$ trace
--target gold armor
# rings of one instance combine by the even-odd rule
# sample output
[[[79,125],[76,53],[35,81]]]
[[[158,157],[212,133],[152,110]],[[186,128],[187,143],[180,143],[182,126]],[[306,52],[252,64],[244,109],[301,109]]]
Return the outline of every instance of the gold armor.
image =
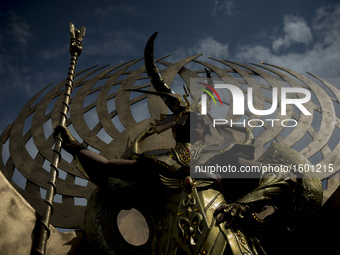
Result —
[[[172,190],[173,194],[166,199],[166,212],[158,225],[156,236],[156,244],[154,248],[153,254],[167,254],[171,255],[180,254],[223,254],[226,249],[232,251],[232,254],[253,254],[252,249],[248,243],[248,241],[240,229],[226,228],[224,224],[216,224],[216,219],[214,215],[215,210],[222,204],[227,204],[221,191],[215,187],[214,180],[200,179],[196,180],[191,178],[190,175],[183,174],[181,179],[168,178],[164,176],[160,175],[160,179],[163,185]],[[170,172],[179,171],[190,166],[190,159],[193,161],[199,161],[205,153],[206,146],[200,141],[193,145],[177,143],[175,148],[171,149],[169,154],[163,154],[150,156],[150,151],[143,154],[164,167],[172,170]],[[229,143],[222,146],[223,149],[216,151],[210,151],[211,155],[218,155],[230,149],[234,144]],[[204,160],[208,160],[204,156]]]
[[[249,233],[248,228],[266,232],[266,223],[267,219],[282,222],[281,227],[288,227],[294,217],[302,218],[310,211],[315,212],[321,203],[322,191],[320,181],[314,178],[292,180],[289,173],[268,173],[263,175],[254,191],[232,202],[244,204],[254,204],[258,203],[275,207],[276,212],[263,217],[259,208],[253,211],[250,218],[245,219],[246,225],[238,224],[228,227],[224,224],[216,224],[215,210],[221,205],[228,205],[224,195],[216,183],[216,179],[192,179],[188,170],[191,161],[200,160],[203,153],[197,153],[205,150],[206,146],[202,143],[192,145],[188,144],[177,144],[175,148],[167,151],[152,151],[143,153],[140,157],[155,162],[161,170],[158,176],[161,185],[166,191],[162,193],[161,202],[165,207],[160,214],[150,208],[155,205],[155,201],[149,201],[144,192],[133,188],[134,184],[127,183],[123,185],[113,179],[108,182],[113,188],[114,192],[110,195],[109,202],[102,198],[98,198],[98,190],[90,201],[87,209],[85,225],[85,231],[88,243],[100,250],[106,250],[107,254],[127,254],[131,252],[138,254],[165,254],[169,255],[182,254],[209,254],[213,255],[228,254],[266,254],[259,243],[255,232]],[[145,246],[131,248],[130,244],[115,246],[120,232],[105,215],[116,215],[128,200],[129,206],[138,208],[147,220],[150,231],[150,239]],[[297,152],[282,145],[272,145],[259,160],[267,164],[272,163],[283,164],[307,163]],[[282,198],[290,200],[285,203],[293,205],[293,214],[284,221],[280,218],[274,218],[276,213],[280,217],[280,210],[286,212],[288,208],[280,208],[280,202]],[[232,148],[234,144],[226,144],[225,149],[210,153],[216,155],[226,152]],[[276,160],[284,157],[284,161],[279,162]],[[278,157],[268,157],[274,154]],[[124,238],[118,241],[124,243]],[[125,192],[129,188],[131,192]],[[103,193],[107,196],[107,190]],[[308,210],[303,210],[304,206]]]

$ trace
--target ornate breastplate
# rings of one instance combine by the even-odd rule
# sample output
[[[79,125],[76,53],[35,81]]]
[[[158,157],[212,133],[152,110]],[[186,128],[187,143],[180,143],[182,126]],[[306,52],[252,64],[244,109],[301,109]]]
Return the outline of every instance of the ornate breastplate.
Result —
[[[183,189],[177,211],[176,220],[176,226],[173,230],[173,237],[182,249],[189,254],[192,254],[196,249],[202,245],[208,233],[208,223],[206,215],[203,207],[197,192],[195,180],[188,176],[183,180],[182,187]]]
[[[167,212],[162,219],[158,226],[157,243],[158,241],[156,254],[176,255],[180,249],[183,254],[222,254],[226,246],[227,242],[226,238],[215,223],[215,219],[212,214],[220,204],[225,202],[222,194],[218,191],[214,189],[205,189],[197,188],[197,182],[188,176],[182,182],[181,190],[170,197],[167,201]],[[220,244],[215,247],[216,243]]]
[[[212,188],[214,181],[206,179],[192,179],[188,170],[191,163],[195,162],[205,161],[204,153],[208,153],[210,158],[224,151],[219,148],[206,152],[206,147],[203,142],[198,142],[192,145],[188,143],[184,144],[178,143],[172,150],[162,151],[145,152],[144,155],[155,162],[169,170],[170,173],[182,173],[178,174],[159,174],[160,181],[168,189],[172,190],[171,195],[167,200],[167,209],[158,225],[157,237],[156,238],[157,242],[155,254],[166,254],[170,255],[175,254],[179,250],[187,254],[221,254],[226,246],[226,238],[215,224],[214,211],[221,203],[226,203],[220,191]],[[217,242],[220,244],[218,247],[213,245]]]

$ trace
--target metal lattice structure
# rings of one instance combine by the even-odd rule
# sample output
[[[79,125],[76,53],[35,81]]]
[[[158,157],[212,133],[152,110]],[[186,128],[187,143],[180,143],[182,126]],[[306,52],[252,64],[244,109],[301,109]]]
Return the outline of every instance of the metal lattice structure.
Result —
[[[204,67],[210,68],[218,78],[236,78],[238,86],[246,93],[245,86],[252,86],[256,94],[254,104],[257,109],[263,109],[273,101],[266,93],[274,87],[288,86],[309,88],[312,93],[312,100],[304,105],[314,116],[301,115],[292,108],[288,108],[287,116],[281,116],[277,110],[275,119],[283,120],[289,118],[295,119],[299,124],[294,128],[273,127],[267,123],[260,129],[253,130],[256,138],[256,157],[262,154],[271,142],[275,141],[297,149],[314,163],[324,165],[333,164],[335,168],[333,172],[320,172],[320,178],[325,181],[324,202],[339,187],[340,145],[338,139],[340,123],[336,110],[340,108],[340,91],[329,83],[315,76],[310,78],[281,67],[270,65],[246,65],[228,61],[214,59],[208,62],[197,61],[199,54],[174,63],[160,59],[156,61],[163,66],[160,70],[165,82],[173,87],[184,83],[190,86],[190,79],[205,77]],[[77,138],[82,140],[83,145],[96,150],[108,158],[125,158],[131,155],[130,149],[132,141],[162,113],[167,113],[168,109],[163,102],[156,96],[125,91],[129,89],[152,89],[144,65],[140,65],[142,58],[112,67],[92,67],[76,74],[67,125]],[[54,87],[50,85],[34,96],[23,108],[14,122],[0,135],[0,170],[25,199],[41,214],[43,209],[43,195],[49,179],[49,173],[46,166],[50,164],[53,153],[54,136],[53,131],[58,122],[61,102],[66,79]],[[52,226],[66,228],[82,228],[85,209],[85,203],[77,203],[79,199],[85,200],[89,198],[95,187],[91,182],[85,180],[83,175],[77,170],[76,161],[64,152],[62,152],[63,158],[59,164],[60,173],[57,182],[57,198],[54,204],[54,211],[51,221]],[[142,150],[170,147],[174,143],[168,131],[144,142]],[[232,102],[222,102],[230,107],[225,117],[236,121],[241,117],[232,116]],[[13,179],[13,175],[19,175],[24,181],[23,185],[17,185]],[[258,117],[246,112],[245,119]]]

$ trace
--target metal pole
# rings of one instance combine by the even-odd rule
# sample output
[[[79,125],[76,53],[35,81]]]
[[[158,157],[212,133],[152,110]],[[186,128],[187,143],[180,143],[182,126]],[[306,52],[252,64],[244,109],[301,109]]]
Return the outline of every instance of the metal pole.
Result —
[[[60,132],[56,134],[55,141],[55,145],[53,151],[53,158],[51,164],[50,175],[50,179],[48,182],[48,187],[46,197],[44,201],[45,203],[45,208],[42,216],[40,222],[40,231],[38,236],[38,240],[36,240],[31,253],[33,255],[37,254],[44,255],[46,251],[46,245],[50,234],[49,225],[50,219],[53,213],[53,199],[56,192],[56,182],[59,173],[58,169],[58,165],[61,159],[61,152],[62,140]],[[68,75],[66,84],[65,85],[65,91],[62,104],[62,108],[60,114],[59,125],[66,126],[67,120],[67,115],[69,108],[71,93],[73,89],[73,83],[76,66],[79,55],[80,56],[82,49],[82,41],[85,34],[85,27],[81,27],[80,30],[75,29],[74,25],[70,21],[70,36],[71,34],[70,50],[71,58]]]

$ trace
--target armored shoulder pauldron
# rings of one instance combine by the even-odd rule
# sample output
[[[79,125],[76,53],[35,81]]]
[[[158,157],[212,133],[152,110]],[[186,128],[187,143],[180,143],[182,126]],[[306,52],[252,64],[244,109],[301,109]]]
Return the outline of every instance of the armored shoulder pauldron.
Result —
[[[181,143],[177,143],[175,147],[171,149],[172,154],[174,155],[179,164],[185,166],[189,166],[190,164],[190,158],[192,145],[189,143],[184,143],[186,144]]]
[[[157,150],[144,152],[143,155],[148,158],[151,159],[162,166],[168,169],[172,172],[175,172],[182,168],[187,168],[189,169],[191,161],[192,155],[196,156],[201,150],[204,146],[203,142],[199,142],[192,145],[189,143],[177,143],[175,147],[169,150]]]
[[[229,142],[217,145],[205,145],[201,140],[193,144],[187,143],[177,143],[175,147],[169,150],[156,150],[144,152],[143,155],[147,158],[151,159],[162,166],[167,168],[174,172],[184,167],[190,167],[190,165],[201,164],[208,163],[216,157],[229,150],[235,147],[236,143]]]

